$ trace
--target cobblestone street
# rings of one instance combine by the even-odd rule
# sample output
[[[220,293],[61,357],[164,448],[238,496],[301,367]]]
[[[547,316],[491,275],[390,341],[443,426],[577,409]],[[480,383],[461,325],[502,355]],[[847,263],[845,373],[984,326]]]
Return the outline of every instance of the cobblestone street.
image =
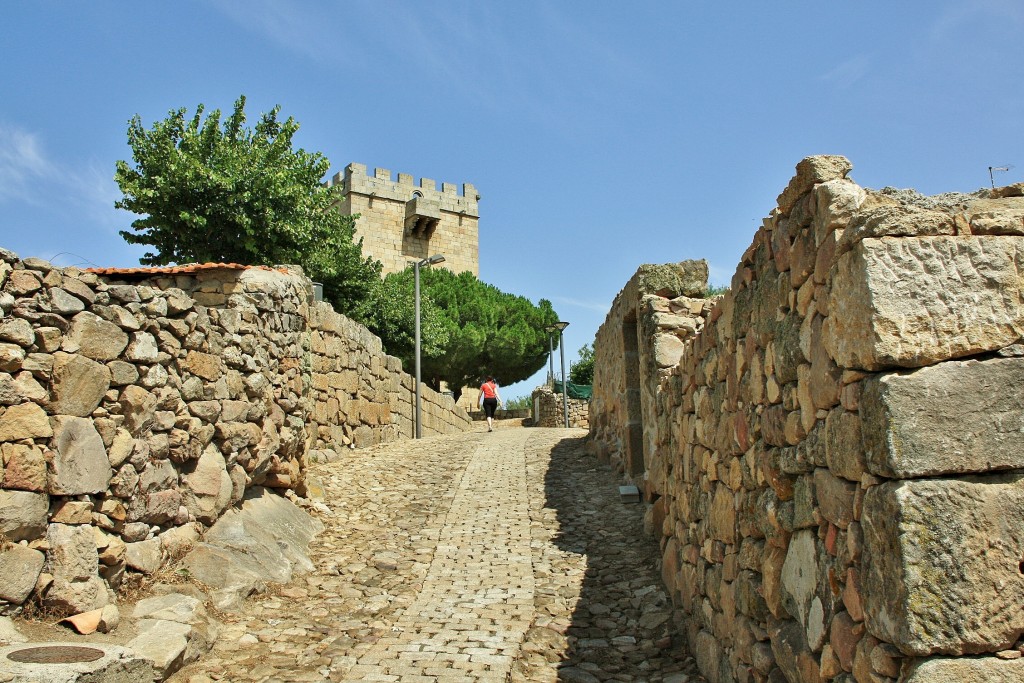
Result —
[[[378,681],[454,683],[458,681],[640,681],[678,683],[701,680],[677,630],[657,572],[655,542],[643,533],[643,506],[619,501],[617,476],[584,452],[583,430],[500,428],[492,433],[477,431],[462,435],[401,442],[345,453],[339,462],[314,464],[312,472],[323,483],[325,507],[315,512],[327,527],[311,549],[316,571],[247,603],[244,613],[220,616],[224,623],[213,652],[169,679],[178,683],[204,683],[208,681]]]

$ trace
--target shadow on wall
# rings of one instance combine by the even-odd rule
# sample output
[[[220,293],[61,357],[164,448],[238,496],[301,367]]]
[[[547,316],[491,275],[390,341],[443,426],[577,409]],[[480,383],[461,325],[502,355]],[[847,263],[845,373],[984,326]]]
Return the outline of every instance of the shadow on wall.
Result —
[[[617,674],[627,674],[641,681],[699,680],[693,660],[688,658],[684,634],[673,625],[672,608],[657,570],[660,552],[656,541],[644,533],[644,506],[622,502],[618,494],[619,476],[606,465],[598,463],[585,451],[585,438],[566,438],[553,448],[545,482],[545,506],[556,511],[558,533],[550,540],[562,552],[585,556],[585,578],[567,631],[568,647],[559,666],[559,681],[609,680]]]

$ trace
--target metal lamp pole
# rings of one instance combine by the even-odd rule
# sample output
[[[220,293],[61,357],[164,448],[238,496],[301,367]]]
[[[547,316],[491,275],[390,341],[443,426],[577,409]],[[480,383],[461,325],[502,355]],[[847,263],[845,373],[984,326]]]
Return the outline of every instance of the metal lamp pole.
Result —
[[[445,261],[445,257],[439,253],[428,258],[413,262],[414,270],[414,312],[415,322],[414,327],[415,345],[415,438],[419,439],[422,435],[421,408],[421,326],[420,303],[420,267],[434,265]]]
[[[563,337],[563,331],[570,324],[567,322],[559,321],[552,326],[557,329],[559,334],[560,356],[560,369],[562,378],[563,390],[563,403],[564,425],[567,429],[569,426],[568,410],[567,401],[567,382],[565,372],[565,359]]]

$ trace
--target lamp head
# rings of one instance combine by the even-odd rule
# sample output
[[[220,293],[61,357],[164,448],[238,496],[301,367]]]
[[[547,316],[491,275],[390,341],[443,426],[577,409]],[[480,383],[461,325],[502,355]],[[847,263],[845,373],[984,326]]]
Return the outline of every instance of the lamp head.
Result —
[[[569,326],[568,322],[559,321],[553,324],[552,327],[560,332],[564,330],[565,328]]]
[[[435,265],[440,263],[445,262],[446,259],[444,255],[440,254],[436,254],[426,259],[427,264],[431,265]]]

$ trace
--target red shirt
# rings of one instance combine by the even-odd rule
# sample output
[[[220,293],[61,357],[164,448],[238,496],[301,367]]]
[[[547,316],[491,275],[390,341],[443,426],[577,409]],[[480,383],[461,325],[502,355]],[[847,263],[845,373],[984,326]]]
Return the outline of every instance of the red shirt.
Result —
[[[491,382],[486,382],[481,386],[481,390],[483,394],[484,398],[496,398],[497,391],[497,387],[495,383]]]

